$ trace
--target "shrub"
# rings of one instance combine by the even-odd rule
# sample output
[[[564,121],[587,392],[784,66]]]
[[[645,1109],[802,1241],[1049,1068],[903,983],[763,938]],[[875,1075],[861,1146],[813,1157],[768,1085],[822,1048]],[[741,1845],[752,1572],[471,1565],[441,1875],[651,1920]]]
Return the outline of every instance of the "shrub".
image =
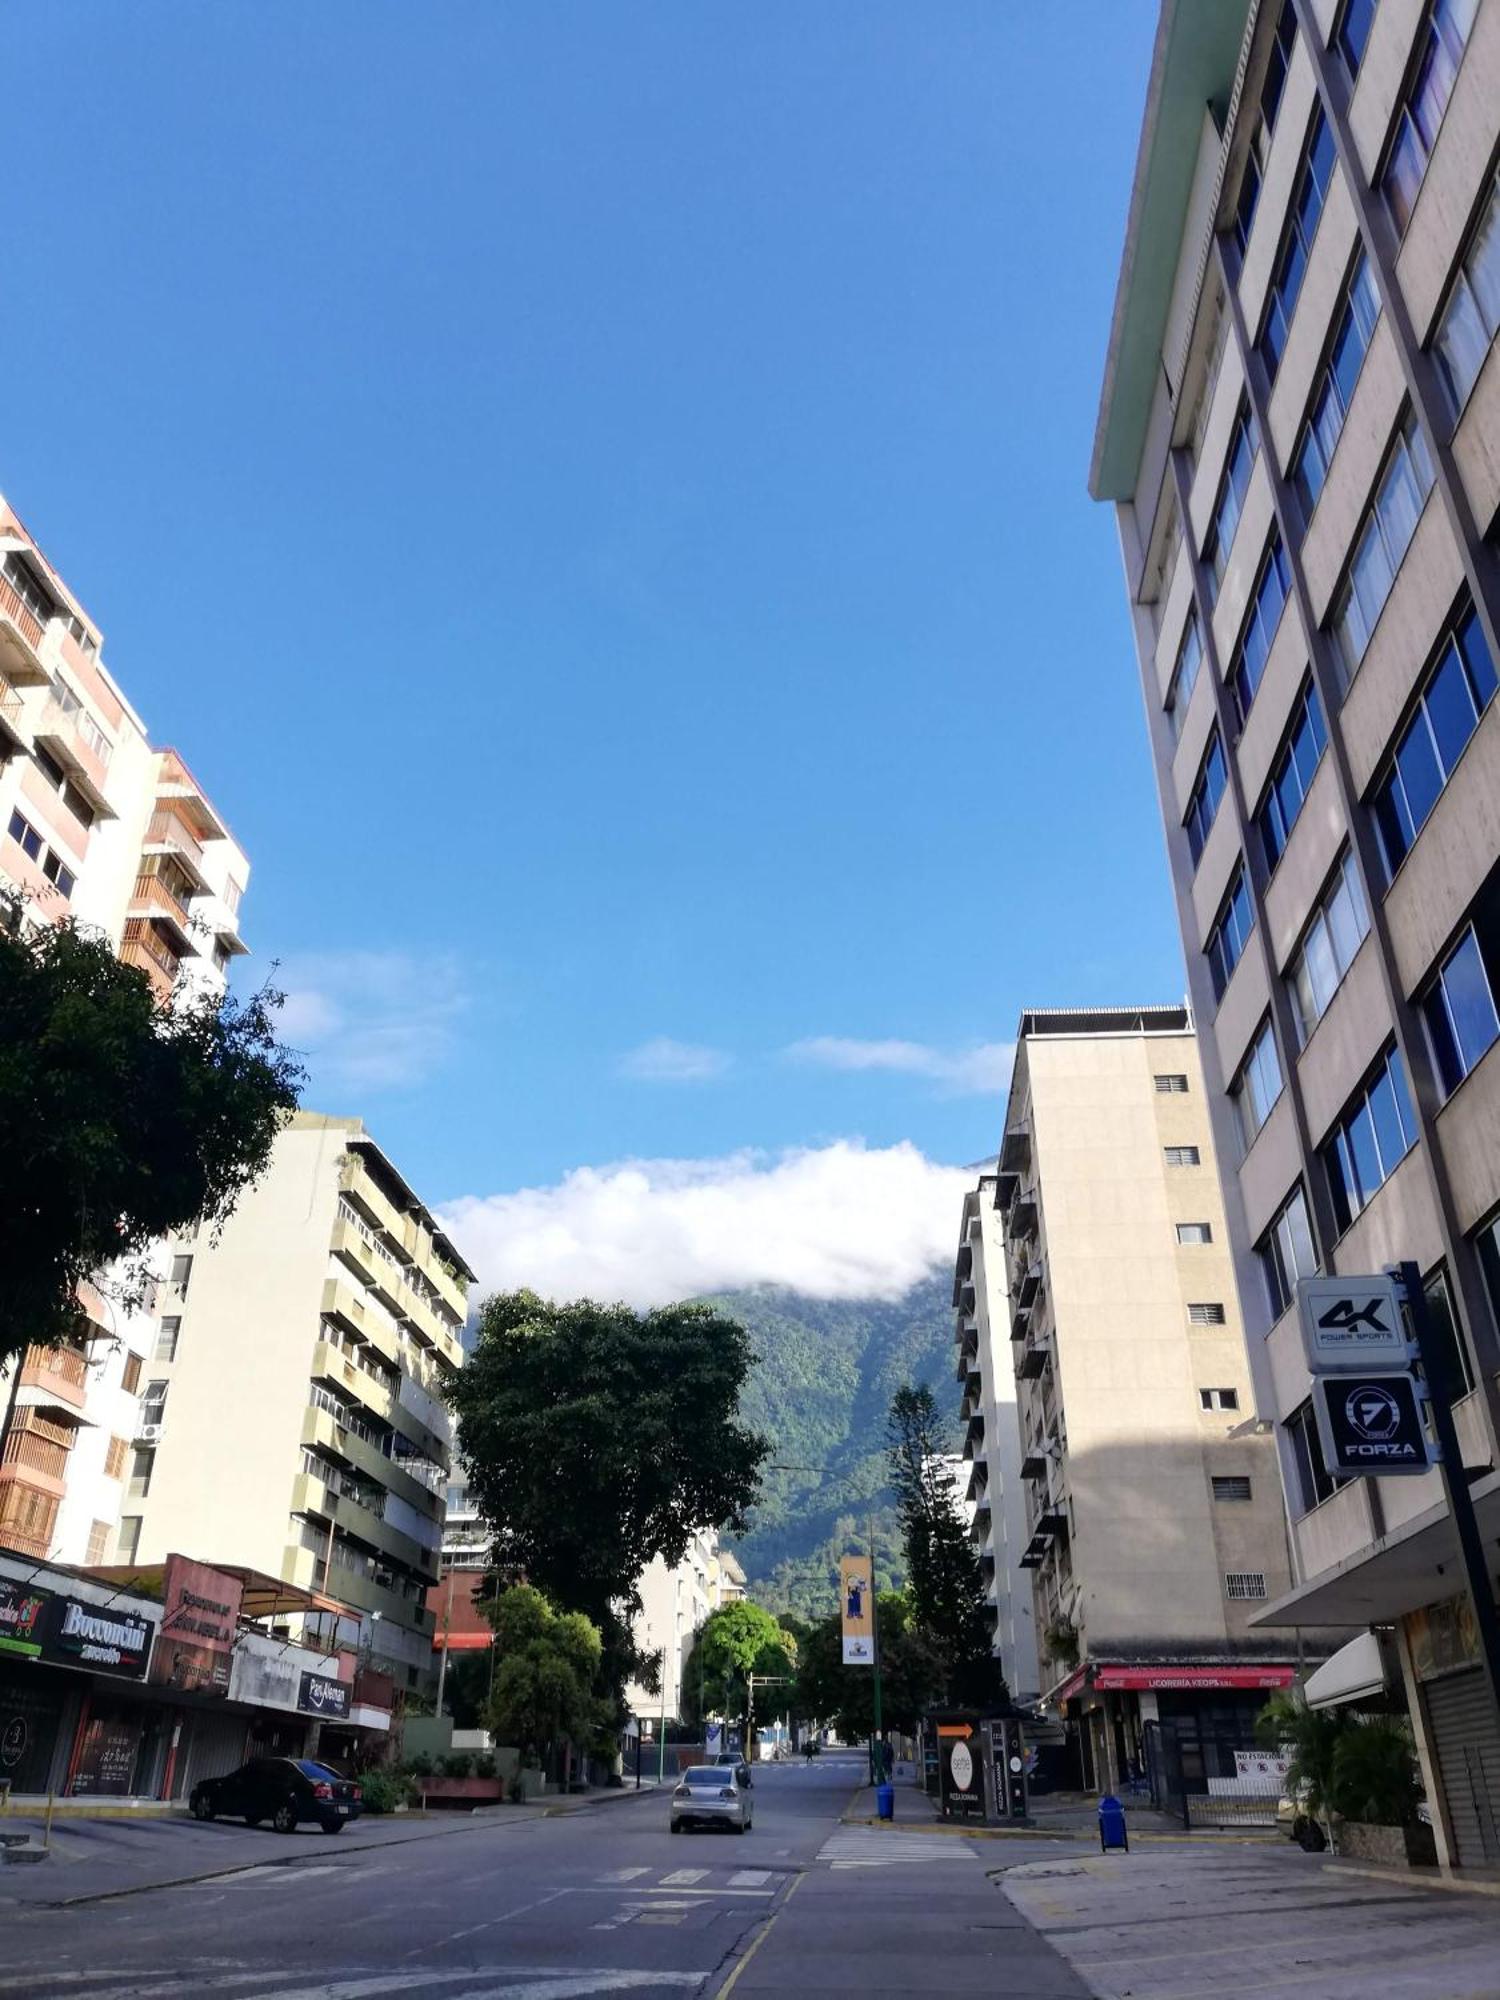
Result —
[[[1421,1790],[1411,1736],[1405,1721],[1392,1717],[1372,1717],[1362,1720],[1339,1739],[1333,1755],[1331,1797],[1335,1810],[1346,1819],[1370,1825],[1401,1826],[1413,1821]]]
[[[425,1752],[420,1752],[410,1758],[406,1767],[411,1776],[421,1778],[433,1776],[435,1766],[432,1756]]]
[[[365,1811],[377,1814],[392,1812],[400,1805],[411,1802],[411,1781],[398,1771],[380,1769],[367,1772],[359,1779]]]
[[[493,1779],[496,1774],[496,1765],[493,1756],[488,1753],[480,1753],[474,1758],[473,1771],[475,1776],[484,1779]]]
[[[471,1776],[473,1771],[473,1758],[468,1752],[458,1752],[445,1755],[441,1760],[440,1767],[441,1773],[444,1777],[454,1779],[465,1779]]]

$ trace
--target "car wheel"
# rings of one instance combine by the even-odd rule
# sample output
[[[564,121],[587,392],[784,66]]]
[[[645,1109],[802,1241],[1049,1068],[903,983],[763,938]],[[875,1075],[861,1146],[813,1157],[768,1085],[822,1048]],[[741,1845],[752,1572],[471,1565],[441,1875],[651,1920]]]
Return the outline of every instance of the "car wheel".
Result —
[[[191,1803],[191,1810],[194,1817],[201,1822],[211,1822],[215,1816],[214,1809],[209,1799],[202,1795],[195,1795]]]
[[[298,1817],[295,1803],[289,1799],[278,1806],[273,1816],[272,1823],[277,1833],[290,1834],[295,1831],[298,1821]]]
[[[676,1835],[682,1833],[682,1826],[678,1821],[674,1820],[670,1823],[670,1833]]]

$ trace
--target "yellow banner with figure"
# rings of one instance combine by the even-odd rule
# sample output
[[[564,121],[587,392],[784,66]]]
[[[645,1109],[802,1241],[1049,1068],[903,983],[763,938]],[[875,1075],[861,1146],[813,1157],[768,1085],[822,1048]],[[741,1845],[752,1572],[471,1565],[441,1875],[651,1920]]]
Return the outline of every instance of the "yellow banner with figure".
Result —
[[[840,1601],[842,1632],[842,1658],[845,1665],[874,1665],[873,1597],[870,1558],[846,1554],[840,1561]]]

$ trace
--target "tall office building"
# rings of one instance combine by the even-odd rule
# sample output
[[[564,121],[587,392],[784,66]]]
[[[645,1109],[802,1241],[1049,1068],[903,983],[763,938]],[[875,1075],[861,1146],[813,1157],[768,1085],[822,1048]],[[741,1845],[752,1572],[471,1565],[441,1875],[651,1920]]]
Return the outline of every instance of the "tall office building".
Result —
[[[246,856],[177,751],[158,748],[104,663],[101,631],[0,496],[0,892],[29,925],[71,917],[105,937],[123,959],[141,969],[163,1003],[190,992],[222,990],[231,957],[244,951],[238,910],[249,872]],[[0,1543],[27,1555],[79,1563],[104,1560],[118,1510],[143,1361],[137,1326],[126,1324],[111,1302],[89,1286],[80,1298],[95,1333],[85,1349],[32,1348],[0,1386],[4,1441],[0,1451]]]
[[[1013,1699],[1029,1703],[1040,1693],[1035,1621],[1029,1577],[1019,1566],[1029,1535],[1021,1473],[1021,1442],[1015,1374],[1011,1359],[1009,1285],[1001,1224],[995,1205],[997,1174],[986,1171],[964,1197],[953,1287],[957,1376],[961,1385],[960,1415],[965,1427],[960,1494],[969,1521],[971,1538],[979,1554],[994,1631],[993,1644]]]
[[[438,1577],[451,1440],[443,1385],[462,1360],[460,1340],[472,1273],[400,1173],[358,1120],[300,1111],[278,1135],[270,1164],[218,1235],[174,1238],[130,1459],[117,1561],[152,1563],[183,1547],[315,1590],[346,1608],[320,1642],[347,1646],[412,1687],[431,1672],[434,1620],[426,1595]]]
[[[1293,1302],[1298,1277],[1416,1262],[1459,1383],[1458,1430],[1488,1548],[1500,1532],[1497,1311],[1500,1307],[1500,706],[1494,699],[1500,648],[1500,364],[1491,341],[1500,321],[1500,0],[1167,0],[1160,14],[1095,443],[1090,490],[1115,506],[1168,848],[1260,1410],[1274,1425],[1295,1547],[1297,1587],[1263,1614],[1267,1625],[1395,1626],[1441,1852],[1457,1864],[1500,1861],[1500,1734],[1455,1586],[1454,1543],[1437,1476],[1339,1484],[1323,1463]]]
[[[1254,1632],[1251,1615],[1288,1589],[1289,1567],[1274,1444],[1255,1418],[1196,1039],[1185,1008],[1028,1012],[1022,1015],[995,1192],[1009,1272],[1009,1339],[1016,1385],[1028,1540],[1017,1561],[1031,1576],[1045,1700],[1069,1725],[1085,1785],[1117,1790],[1132,1767],[1150,1762],[1149,1730],[1171,1733],[1184,1766],[1215,1780],[1236,1777],[1235,1751],[1253,1748],[1253,1719],[1271,1691],[1294,1678],[1284,1638]]]

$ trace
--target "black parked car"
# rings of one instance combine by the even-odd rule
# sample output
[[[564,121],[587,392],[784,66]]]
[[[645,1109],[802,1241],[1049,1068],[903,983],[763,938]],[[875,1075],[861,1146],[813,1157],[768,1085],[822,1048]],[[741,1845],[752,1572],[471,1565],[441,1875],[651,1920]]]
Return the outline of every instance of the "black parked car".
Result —
[[[277,1831],[290,1834],[302,1820],[316,1821],[326,1833],[337,1833],[348,1820],[363,1812],[360,1788],[325,1765],[309,1759],[259,1756],[232,1773],[199,1782],[190,1795],[190,1808],[194,1816],[204,1822],[220,1816],[241,1818],[253,1827],[269,1819]]]

